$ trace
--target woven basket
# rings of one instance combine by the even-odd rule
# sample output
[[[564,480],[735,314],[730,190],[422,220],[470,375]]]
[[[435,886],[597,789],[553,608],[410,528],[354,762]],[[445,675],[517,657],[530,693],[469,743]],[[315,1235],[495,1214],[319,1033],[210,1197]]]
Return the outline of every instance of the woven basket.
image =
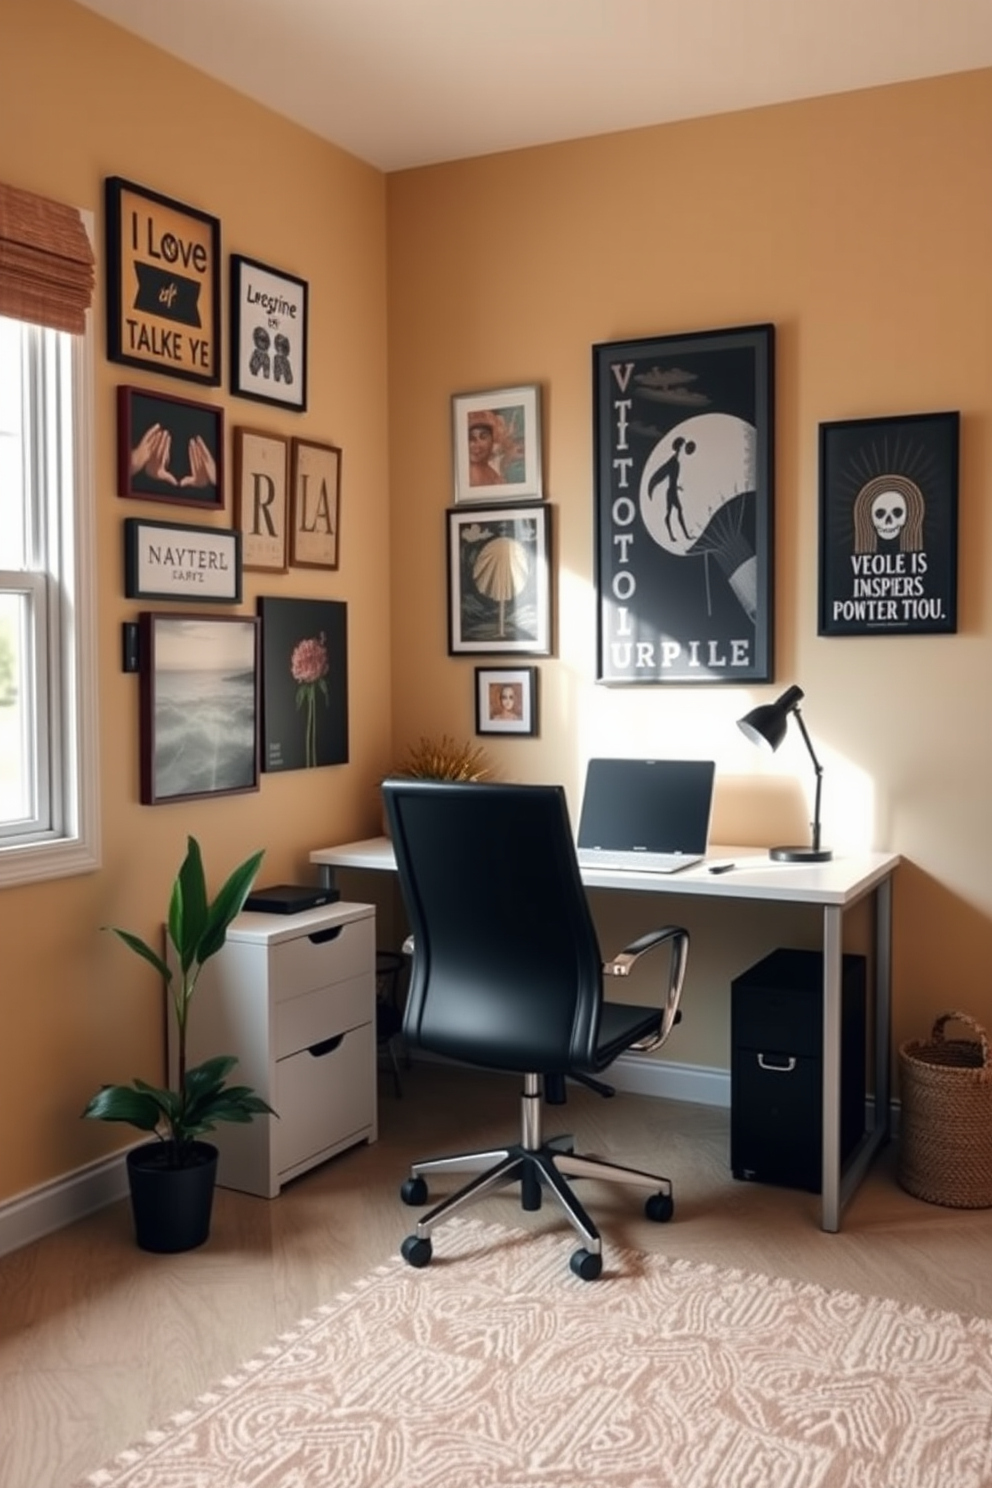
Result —
[[[956,1208],[992,1208],[992,1047],[986,1030],[967,1014],[949,1010],[935,1020],[929,1040],[905,1042],[900,1048],[901,1119],[898,1179],[901,1185],[915,1196],[929,1202]],[[966,1024],[978,1039],[945,1039],[944,1026],[953,1020]]]

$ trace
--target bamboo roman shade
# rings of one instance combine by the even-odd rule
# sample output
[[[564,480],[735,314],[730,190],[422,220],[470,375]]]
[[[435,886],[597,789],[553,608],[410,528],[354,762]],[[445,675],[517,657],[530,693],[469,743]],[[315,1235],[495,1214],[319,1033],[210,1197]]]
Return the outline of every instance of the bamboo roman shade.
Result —
[[[25,191],[0,183],[0,314],[52,328],[81,335],[85,327],[85,313],[91,304],[94,285],[94,256],[86,230],[77,209]]]

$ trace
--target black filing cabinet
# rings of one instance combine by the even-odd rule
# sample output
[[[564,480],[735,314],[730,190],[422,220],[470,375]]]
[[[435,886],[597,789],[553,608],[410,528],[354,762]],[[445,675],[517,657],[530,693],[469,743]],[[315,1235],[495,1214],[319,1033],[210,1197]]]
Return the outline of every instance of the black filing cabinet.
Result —
[[[819,952],[785,948],[776,950],[733,980],[731,987],[731,1165],[734,1178],[818,1191],[822,1190],[822,1064],[823,956]],[[842,971],[841,1156],[845,1160],[864,1132],[866,1084],[865,957],[844,954]]]

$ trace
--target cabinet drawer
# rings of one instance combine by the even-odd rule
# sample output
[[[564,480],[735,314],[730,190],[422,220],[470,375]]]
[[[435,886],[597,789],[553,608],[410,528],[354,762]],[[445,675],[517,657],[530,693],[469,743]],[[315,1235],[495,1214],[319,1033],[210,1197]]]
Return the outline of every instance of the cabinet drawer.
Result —
[[[284,1173],[317,1154],[370,1127],[373,1120],[374,1080],[369,1077],[374,1067],[373,1031],[370,1024],[348,1031],[333,1049],[315,1054],[306,1049],[278,1061],[276,1068],[274,1105],[280,1119],[272,1122],[276,1172]]]
[[[374,967],[374,920],[368,918],[285,940],[271,946],[269,954],[269,983],[274,999],[281,1000],[349,979],[363,972],[371,973]]]
[[[363,1024],[370,1024],[374,1017],[373,982],[370,973],[366,972],[347,980],[278,1002],[273,1009],[273,1051],[275,1059],[282,1059]]]

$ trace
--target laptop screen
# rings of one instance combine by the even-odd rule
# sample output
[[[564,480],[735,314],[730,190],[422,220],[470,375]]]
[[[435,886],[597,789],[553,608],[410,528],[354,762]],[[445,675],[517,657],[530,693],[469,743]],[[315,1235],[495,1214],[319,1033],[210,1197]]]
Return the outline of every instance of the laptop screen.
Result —
[[[705,854],[709,830],[716,762],[699,760],[647,760],[598,758],[588,762],[578,834],[578,848],[625,852]]]

